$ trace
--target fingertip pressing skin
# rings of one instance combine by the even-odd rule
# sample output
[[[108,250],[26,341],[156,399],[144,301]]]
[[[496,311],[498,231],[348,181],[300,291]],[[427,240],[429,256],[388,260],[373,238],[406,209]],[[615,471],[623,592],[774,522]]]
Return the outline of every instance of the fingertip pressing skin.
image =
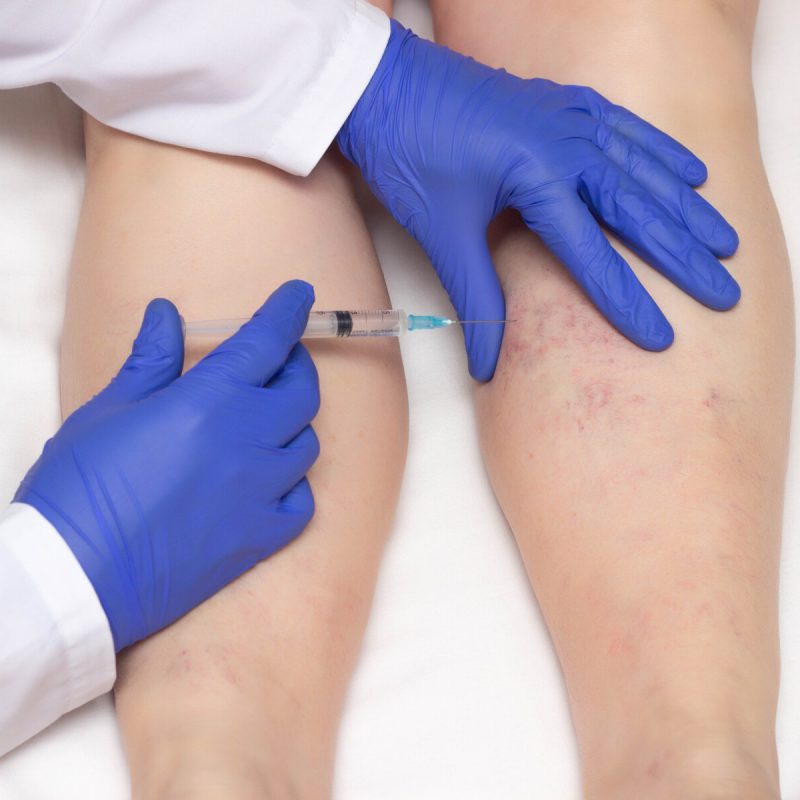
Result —
[[[597,180],[592,210],[683,290],[713,309],[729,308],[738,298],[738,288],[718,262],[693,255],[695,243],[723,257],[735,251],[736,234],[720,213],[690,188],[708,177],[704,163],[675,139],[621,106],[614,105],[590,88],[537,79],[522,79],[416,37],[393,20],[389,44],[376,72],[336,139],[344,155],[359,167],[373,192],[426,251],[461,319],[479,318],[488,306],[486,263],[477,241],[469,242],[470,257],[456,258],[453,253],[463,252],[465,228],[483,231],[502,209],[514,207],[559,257],[610,323],[645,350],[664,350],[674,339],[672,327],[627,267],[611,254],[611,246],[581,200],[581,180]],[[494,373],[503,331],[484,326],[464,332],[471,374],[480,381]],[[670,237],[678,246],[647,240],[640,233],[641,222],[658,217],[672,217]],[[620,219],[624,208],[631,220]]]

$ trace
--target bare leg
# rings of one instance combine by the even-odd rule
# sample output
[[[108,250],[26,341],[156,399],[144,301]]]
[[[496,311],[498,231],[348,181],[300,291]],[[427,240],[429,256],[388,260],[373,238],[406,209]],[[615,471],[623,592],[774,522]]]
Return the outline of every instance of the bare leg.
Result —
[[[405,452],[407,415],[404,380],[396,341],[314,343],[311,348],[320,373],[323,407],[315,424],[323,454],[310,476],[318,508],[313,522],[297,541],[162,633],[126,652],[120,660],[116,697],[136,798],[323,798],[330,793],[336,735],[341,707],[367,618],[380,557],[396,503]],[[106,382],[124,355],[147,300],[158,295],[173,299],[187,319],[249,315],[275,286],[289,277],[301,277],[315,284],[318,307],[385,307],[389,302],[383,278],[345,171],[337,159],[327,156],[309,179],[296,179],[254,162],[213,156],[159,145],[115,132],[87,120],[88,171],[86,192],[71,274],[63,349],[62,399],[66,413]]]
[[[515,219],[502,221],[494,230],[493,252],[504,282],[510,317],[496,379],[476,391],[483,443],[493,485],[516,536],[563,666],[582,759],[586,796],[593,798],[774,798],[779,795],[773,727],[778,683],[777,567],[793,361],[793,326],[789,272],[780,226],[761,165],[749,71],[755,2],[577,0],[555,3],[508,0],[490,9],[478,0],[434,1],[437,37],[443,43],[520,74],[589,85],[650,119],[692,147],[708,164],[711,178],[704,192],[737,227],[743,245],[729,265],[744,290],[741,304],[729,314],[716,314],[694,303],[625,250],[625,254],[675,326],[677,342],[664,354],[644,353],[616,334],[590,306],[562,269]]]

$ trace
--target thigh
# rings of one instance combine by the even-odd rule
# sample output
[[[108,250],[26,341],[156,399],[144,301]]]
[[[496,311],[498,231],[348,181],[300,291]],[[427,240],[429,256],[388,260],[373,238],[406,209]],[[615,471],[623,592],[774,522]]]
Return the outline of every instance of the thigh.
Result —
[[[279,762],[304,761],[297,781],[301,796],[325,796],[340,708],[366,620],[379,560],[395,507],[405,453],[407,414],[404,379],[396,341],[314,341],[309,347],[320,372],[322,408],[315,424],[321,443],[321,457],[309,475],[318,507],[314,520],[300,538],[168,629],[122,655],[116,699],[136,782],[144,779],[136,769],[155,739],[187,736],[186,726],[195,726],[196,743],[227,736],[228,746]],[[248,316],[280,282],[299,276],[315,285],[318,308],[384,308],[391,305],[374,250],[357,207],[348,174],[339,159],[327,155],[308,179],[296,178],[255,162],[188,151],[131,137],[87,121],[87,185],[70,277],[62,353],[62,399],[67,413],[107,382],[125,355],[147,300],[158,295],[172,299],[186,319]],[[206,348],[189,344],[187,366]],[[197,754],[205,760],[216,756],[207,747]]]
[[[696,304],[624,248],[618,246],[675,327],[676,343],[663,354],[643,353],[615,332],[588,303],[561,267],[513,217],[498,221],[492,231],[493,254],[507,295],[509,323],[495,379],[476,393],[485,454],[495,490],[516,535],[563,664],[582,751],[616,758],[615,745],[645,731],[631,723],[632,703],[660,715],[664,728],[674,721],[664,709],[680,706],[687,738],[691,718],[742,692],[751,730],[771,730],[777,686],[776,572],[793,366],[793,319],[789,270],[779,222],[761,164],[750,76],[750,46],[756,3],[711,1],[507,2],[491,6],[470,1],[433,3],[437,38],[445,44],[523,75],[589,85],[675,135],[708,163],[710,178],[702,193],[724,213],[741,235],[741,249],[727,264],[742,287],[742,301],[733,311],[721,315]]]

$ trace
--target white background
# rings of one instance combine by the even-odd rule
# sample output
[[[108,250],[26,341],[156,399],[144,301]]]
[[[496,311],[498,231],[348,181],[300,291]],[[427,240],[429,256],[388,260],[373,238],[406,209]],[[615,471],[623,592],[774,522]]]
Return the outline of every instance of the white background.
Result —
[[[397,522],[385,559],[363,655],[352,686],[341,735],[336,800],[520,800],[579,797],[575,748],[559,669],[507,527],[488,486],[478,450],[470,390],[460,338],[454,331],[407,338],[403,344],[411,407],[410,454]],[[58,422],[57,351],[68,259],[80,202],[83,176],[80,120],[76,110],[51,87],[0,93],[0,497],[8,498]],[[0,762],[0,800],[120,800],[129,796],[124,760],[109,698],[103,698],[76,712]],[[795,265],[800,261],[800,5],[794,0],[763,0],[755,48],[755,74],[765,160]],[[784,798],[800,798],[800,493],[800,448],[795,441],[790,468],[782,576],[783,679],[778,729]],[[450,313],[446,298],[417,247],[380,211],[370,220],[395,305],[415,311]],[[431,32],[423,0],[399,0],[397,16],[425,36]]]

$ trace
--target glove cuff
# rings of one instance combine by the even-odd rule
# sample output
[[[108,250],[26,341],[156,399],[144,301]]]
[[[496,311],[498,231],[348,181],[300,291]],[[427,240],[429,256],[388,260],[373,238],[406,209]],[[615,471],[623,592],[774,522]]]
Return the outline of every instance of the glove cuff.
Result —
[[[103,512],[97,504],[92,504],[93,515],[90,519],[80,513],[77,517],[68,514],[30,485],[29,474],[23,481],[14,497],[14,503],[23,503],[36,509],[58,533],[72,552],[92,585],[108,620],[116,653],[146,636],[149,632],[139,603],[125,568],[125,554],[109,548],[106,543],[122,541],[121,537],[115,536],[115,516]],[[100,524],[108,531],[102,544],[95,541],[96,537],[87,536],[83,531],[86,527]],[[66,488],[75,494],[89,489],[72,480]]]
[[[392,18],[390,24],[390,35],[383,55],[367,86],[336,136],[336,142],[344,156],[362,170],[366,155],[366,144],[369,140],[370,133],[377,126],[372,122],[376,115],[380,116],[382,107],[381,98],[384,94],[384,90],[392,75],[396,73],[404,50],[410,41],[418,38],[414,33]]]

